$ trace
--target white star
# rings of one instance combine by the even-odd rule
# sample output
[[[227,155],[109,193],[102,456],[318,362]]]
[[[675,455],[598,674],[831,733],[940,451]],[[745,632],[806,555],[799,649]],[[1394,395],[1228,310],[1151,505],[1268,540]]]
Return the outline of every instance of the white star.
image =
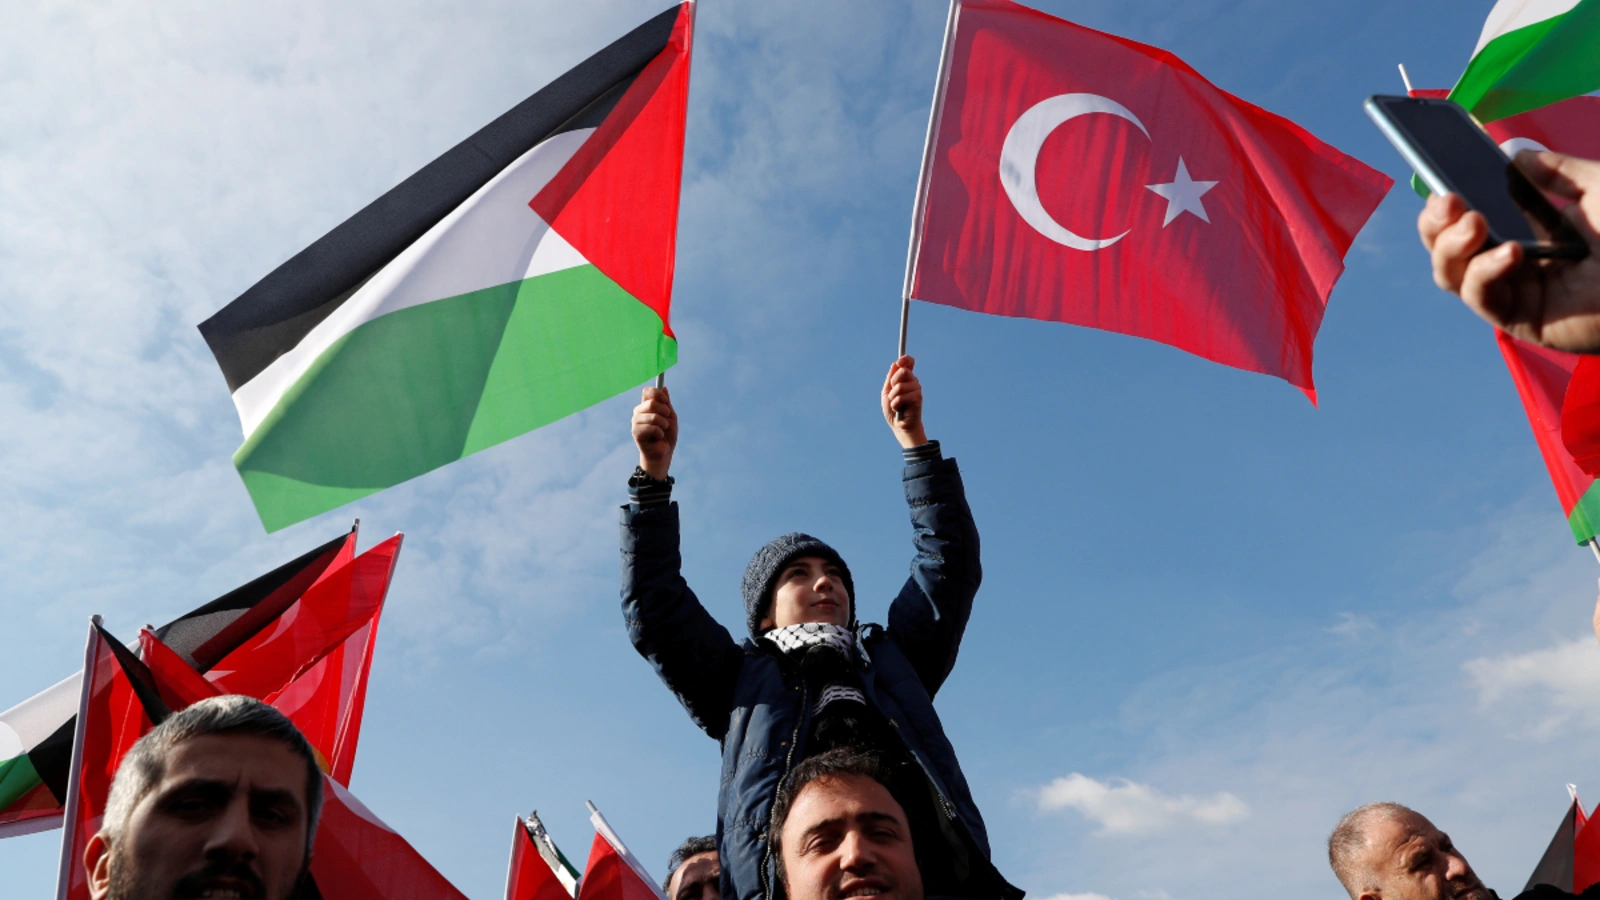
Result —
[[[1184,212],[1190,212],[1209,224],[1209,219],[1201,200],[1202,195],[1217,185],[1218,181],[1196,181],[1191,178],[1184,162],[1180,156],[1173,182],[1162,184],[1146,185],[1148,189],[1167,199],[1168,205],[1163,223],[1163,228]]]

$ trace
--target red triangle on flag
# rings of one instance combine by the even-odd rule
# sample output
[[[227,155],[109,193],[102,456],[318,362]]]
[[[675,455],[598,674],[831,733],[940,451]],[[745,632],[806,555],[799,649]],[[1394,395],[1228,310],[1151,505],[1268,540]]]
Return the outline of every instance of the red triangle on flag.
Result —
[[[640,73],[591,137],[529,204],[560,235],[611,280],[660,316],[667,335],[672,336],[669,314],[674,271],[692,36],[693,3],[682,3],[668,44]]]

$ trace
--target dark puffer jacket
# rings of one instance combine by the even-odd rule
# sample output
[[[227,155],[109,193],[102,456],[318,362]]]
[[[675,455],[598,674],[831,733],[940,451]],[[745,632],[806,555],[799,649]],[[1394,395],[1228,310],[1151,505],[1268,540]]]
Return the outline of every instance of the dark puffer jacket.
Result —
[[[631,640],[706,733],[723,745],[717,835],[720,850],[723,900],[773,899],[775,871],[767,835],[771,807],[780,781],[804,756],[813,699],[800,672],[769,641],[737,641],[705,610],[680,574],[678,509],[676,503],[648,508],[624,507],[622,518],[622,594],[624,615]],[[981,576],[978,536],[954,459],[938,459],[906,465],[903,478],[917,547],[910,577],[890,607],[888,628],[868,624],[857,629],[863,691],[927,776],[944,815],[940,822],[965,897],[1013,900],[1022,896],[990,863],[986,829],[931,700],[953,667]]]

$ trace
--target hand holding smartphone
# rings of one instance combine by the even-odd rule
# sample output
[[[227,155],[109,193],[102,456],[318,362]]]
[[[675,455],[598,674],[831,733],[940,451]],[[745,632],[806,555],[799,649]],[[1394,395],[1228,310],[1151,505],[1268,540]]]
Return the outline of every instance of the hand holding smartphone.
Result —
[[[1447,99],[1376,95],[1365,101],[1364,110],[1433,192],[1458,194],[1471,209],[1482,214],[1488,222],[1488,237],[1481,248],[1486,251],[1508,242],[1517,244],[1531,258],[1582,259],[1588,255],[1588,245],[1576,229],[1462,108]]]

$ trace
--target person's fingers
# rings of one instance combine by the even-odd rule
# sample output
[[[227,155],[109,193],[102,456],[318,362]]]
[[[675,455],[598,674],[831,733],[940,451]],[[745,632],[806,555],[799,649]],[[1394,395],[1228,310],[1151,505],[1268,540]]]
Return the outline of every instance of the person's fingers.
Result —
[[[1418,219],[1418,231],[1425,248],[1431,252],[1439,234],[1448,227],[1456,222],[1467,210],[1466,204],[1459,196],[1452,194],[1434,194],[1429,196],[1423,210]]]
[[[635,417],[633,427],[636,434],[642,429],[652,429],[662,435],[667,434],[673,423],[668,417],[652,414],[645,414]]]
[[[1433,245],[1431,256],[1435,283],[1442,289],[1452,292],[1459,292],[1465,270],[1487,236],[1487,222],[1480,213],[1469,212],[1439,233]]]
[[[1478,255],[1471,260],[1463,273],[1459,294],[1466,304],[1485,319],[1499,327],[1521,323],[1527,319],[1527,311],[1521,308],[1522,296],[1506,278],[1521,265],[1523,255],[1521,246],[1513,242],[1507,242],[1492,250]]]
[[[674,414],[674,410],[670,404],[658,399],[653,399],[641,403],[633,409],[635,415],[650,413],[662,415],[670,415]]]
[[[922,398],[922,391],[918,387],[902,388],[898,387],[889,394],[889,401],[892,408],[901,409],[909,405],[920,405]]]

